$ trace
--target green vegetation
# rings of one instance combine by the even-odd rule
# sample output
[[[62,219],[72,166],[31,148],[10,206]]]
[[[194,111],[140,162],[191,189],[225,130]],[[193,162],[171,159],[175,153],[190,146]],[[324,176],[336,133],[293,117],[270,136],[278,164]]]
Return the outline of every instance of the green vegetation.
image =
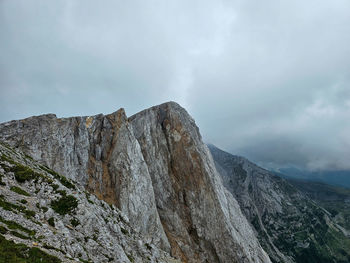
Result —
[[[56,248],[52,246],[45,243],[43,246],[43,248],[48,249],[52,249],[56,250]]]
[[[0,160],[3,161],[9,162],[10,164],[14,164],[15,163],[10,157],[5,154],[3,154],[0,156]]]
[[[34,230],[30,230],[17,223],[13,221],[6,220],[1,217],[0,218],[0,222],[1,222],[7,225],[8,228],[14,230],[19,230],[26,233],[31,236],[34,236],[36,232]]]
[[[50,255],[35,247],[31,248],[23,244],[16,244],[12,241],[8,241],[0,234],[0,263],[54,263],[58,263],[62,261],[54,256]]]
[[[15,231],[10,231],[10,235],[11,233],[12,235],[22,239],[28,239],[26,240],[30,239],[31,239],[31,238]]]
[[[48,219],[48,222],[50,226],[55,227],[55,222],[53,217],[52,217]]]
[[[26,215],[27,218],[34,217],[35,215],[35,211],[24,209],[26,210],[21,211]]]
[[[85,193],[87,201],[91,204],[94,204],[94,202],[90,200],[90,193],[86,192]]]
[[[27,181],[29,181],[35,179],[39,176],[41,176],[40,174],[34,171],[30,168],[21,164],[17,163],[14,163],[14,166],[8,169],[15,174],[15,178],[19,183],[23,183]]]
[[[40,168],[54,176],[54,178],[55,178],[61,182],[62,184],[68,188],[75,190],[76,188],[75,186],[70,180],[54,171],[48,167],[46,166],[42,166],[41,164]]]
[[[278,237],[273,243],[283,252],[287,254],[293,253],[296,262],[301,263],[305,263],[350,262],[350,240],[332,226],[327,224],[325,218],[325,212],[319,207],[310,203],[300,203],[297,207],[304,212],[299,217],[291,216],[287,216],[280,219],[284,222],[283,229],[278,232]]]
[[[350,200],[350,189],[345,188],[326,184],[325,183],[317,182],[305,181],[307,180],[292,179],[288,178],[288,181],[298,189],[303,192],[318,203],[321,206],[330,212],[334,220],[341,226],[350,231],[350,203],[346,200]]]
[[[21,202],[19,203],[26,204],[27,204],[27,200],[23,199],[19,201]]]
[[[51,206],[53,210],[61,215],[69,214],[73,212],[73,211],[78,205],[78,201],[74,196],[70,195],[65,195],[60,198],[60,199],[52,201],[51,204]]]
[[[6,210],[8,211],[21,210],[23,207],[25,210],[25,207],[16,205],[6,201],[3,195],[0,195],[0,207],[1,207]]]
[[[54,191],[56,191],[59,187],[59,185],[55,184],[53,184],[51,185]]]
[[[146,248],[151,251],[152,249],[152,247],[147,243],[145,243]]]
[[[45,214],[48,210],[48,208],[43,206],[39,206],[41,205],[38,203],[36,203],[36,207],[39,209],[41,209]]]
[[[17,186],[13,186],[9,189],[12,191],[19,194],[26,196],[30,196],[31,195],[24,190]]]
[[[67,194],[68,193],[64,190],[57,190],[56,192],[62,195],[62,196],[66,196]]]
[[[132,255],[128,254],[126,254],[130,262],[134,262],[134,259]]]
[[[80,223],[78,219],[74,218],[70,220],[70,223],[73,224],[71,225],[75,227],[79,225]]]
[[[0,226],[0,234],[6,234],[8,232],[7,228],[1,225]]]
[[[129,233],[127,230],[122,227],[121,226],[121,231],[124,235],[128,235]]]
[[[35,216],[35,212],[30,210],[27,210],[26,207],[19,205],[14,204],[6,201],[3,195],[0,195],[0,207],[1,207],[6,210],[9,211],[15,212],[18,211],[26,215],[27,218]]]

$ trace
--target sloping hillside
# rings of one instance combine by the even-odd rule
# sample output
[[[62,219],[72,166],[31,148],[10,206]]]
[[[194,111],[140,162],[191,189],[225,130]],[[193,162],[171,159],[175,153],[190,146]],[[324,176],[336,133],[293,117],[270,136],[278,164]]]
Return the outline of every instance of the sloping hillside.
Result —
[[[313,182],[306,180],[301,180],[290,178],[285,177],[287,181],[299,190],[315,201],[320,205],[330,212],[330,216],[332,217],[333,221],[339,225],[344,228],[343,231],[346,235],[350,237],[350,189],[326,184],[319,182]]]
[[[337,225],[331,220],[329,212],[322,208],[316,203],[312,201],[290,184],[283,179],[266,170],[261,168],[242,157],[232,155],[221,150],[210,144],[209,146],[217,168],[222,177],[225,186],[237,199],[241,206],[243,212],[254,227],[261,243],[274,262],[322,263],[337,262],[350,262],[350,239],[346,237]]]
[[[165,252],[159,249],[153,244],[148,242],[130,227],[129,219],[114,206],[102,201],[91,195],[75,182],[34,161],[31,157],[11,148],[2,142],[0,148],[0,262],[79,262],[177,262]]]

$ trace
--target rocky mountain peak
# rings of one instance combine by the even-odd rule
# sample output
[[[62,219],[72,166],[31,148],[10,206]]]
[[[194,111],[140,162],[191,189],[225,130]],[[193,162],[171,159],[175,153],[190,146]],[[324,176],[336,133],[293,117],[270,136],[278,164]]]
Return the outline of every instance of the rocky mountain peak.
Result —
[[[250,225],[242,213],[236,199],[224,187],[207,146],[203,143],[199,130],[191,116],[181,106],[174,102],[169,102],[142,111],[128,118],[123,109],[108,115],[66,118],[36,117],[0,124],[0,140],[5,141],[12,146],[20,149],[43,164],[76,181],[100,199],[117,206],[130,220],[130,225],[148,240],[184,262],[254,262],[269,263],[270,259],[260,245]]]

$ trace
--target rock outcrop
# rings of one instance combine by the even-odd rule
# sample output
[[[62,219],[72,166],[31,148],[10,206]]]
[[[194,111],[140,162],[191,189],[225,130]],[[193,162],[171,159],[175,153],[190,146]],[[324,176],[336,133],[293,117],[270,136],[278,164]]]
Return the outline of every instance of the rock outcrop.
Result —
[[[250,226],[241,212],[239,206],[234,198],[223,186],[220,178],[216,171],[213,161],[206,145],[202,142],[200,133],[194,121],[185,110],[175,103],[167,103],[143,111],[129,118],[129,120],[133,127],[134,133],[139,142],[152,179],[159,215],[172,248],[172,254],[186,262],[269,262],[269,258],[261,248],[252,231]]]
[[[260,245],[250,225],[242,213],[236,200],[230,192],[225,189],[207,147],[202,141],[198,128],[193,120],[185,110],[175,103],[170,102],[143,111],[127,119],[122,109],[112,114],[86,117],[58,118],[54,115],[46,115],[0,124],[0,139],[32,156],[41,163],[78,182],[97,197],[117,206],[130,220],[131,226],[141,233],[145,238],[184,262],[254,262],[269,263],[270,259]]]
[[[222,178],[224,186],[235,196],[241,207],[242,211],[254,227],[260,242],[268,253],[273,262],[295,262],[299,263],[312,262],[350,262],[350,239],[345,236],[339,227],[331,220],[327,211],[308,198],[285,180],[239,156],[235,156],[223,151],[212,145],[209,145],[216,167]]]
[[[101,115],[86,117],[58,118],[52,114],[33,117],[22,120],[5,123],[0,125],[0,140],[4,141],[13,147],[21,149],[36,160],[69,178],[78,182],[99,198],[115,205],[129,217],[134,228],[164,249],[169,251],[169,245],[161,224],[155,204],[154,193],[148,169],[142,155],[140,147],[127,120],[124,110],[120,109],[116,112],[105,116]]]
[[[35,161],[19,151],[0,143],[0,262],[48,262],[52,263],[67,262],[99,262],[103,263],[112,262],[119,263],[124,262],[128,263],[133,262],[142,263],[146,262],[179,263],[167,253],[161,250],[154,244],[147,241],[130,226],[128,217],[113,205],[109,205],[105,202],[88,193],[83,187]]]

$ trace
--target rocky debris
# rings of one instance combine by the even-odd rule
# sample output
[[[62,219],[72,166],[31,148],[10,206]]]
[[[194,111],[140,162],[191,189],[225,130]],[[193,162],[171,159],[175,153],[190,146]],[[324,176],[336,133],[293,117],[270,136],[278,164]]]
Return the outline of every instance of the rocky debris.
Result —
[[[260,246],[248,222],[241,212],[238,204],[231,194],[223,186],[220,177],[217,173],[211,156],[206,146],[202,141],[198,128],[193,120],[185,110],[175,103],[166,103],[143,111],[129,118],[129,122],[132,124],[134,133],[139,142],[151,176],[158,210],[161,220],[170,243],[173,255],[187,262],[270,262],[268,257]]]
[[[222,178],[224,186],[235,196],[239,203],[243,212],[254,228],[261,244],[268,253],[273,262],[295,262],[299,263],[310,262],[350,262],[350,239],[345,237],[339,227],[331,220],[327,211],[308,198],[285,180],[241,157],[232,155],[219,149],[213,145],[209,145],[216,167]]]
[[[0,230],[2,246],[4,241],[14,249],[17,243],[22,252],[25,248],[32,252],[17,256],[26,258],[33,254],[31,248],[36,248],[35,253],[36,261],[40,251],[42,258],[42,262],[147,262],[177,262],[164,251],[160,250],[155,244],[148,241],[130,226],[130,221],[126,215],[113,205],[108,204],[85,191],[83,187],[35,161],[21,152],[1,143],[0,148]],[[10,254],[0,250],[1,256],[10,260]]]

